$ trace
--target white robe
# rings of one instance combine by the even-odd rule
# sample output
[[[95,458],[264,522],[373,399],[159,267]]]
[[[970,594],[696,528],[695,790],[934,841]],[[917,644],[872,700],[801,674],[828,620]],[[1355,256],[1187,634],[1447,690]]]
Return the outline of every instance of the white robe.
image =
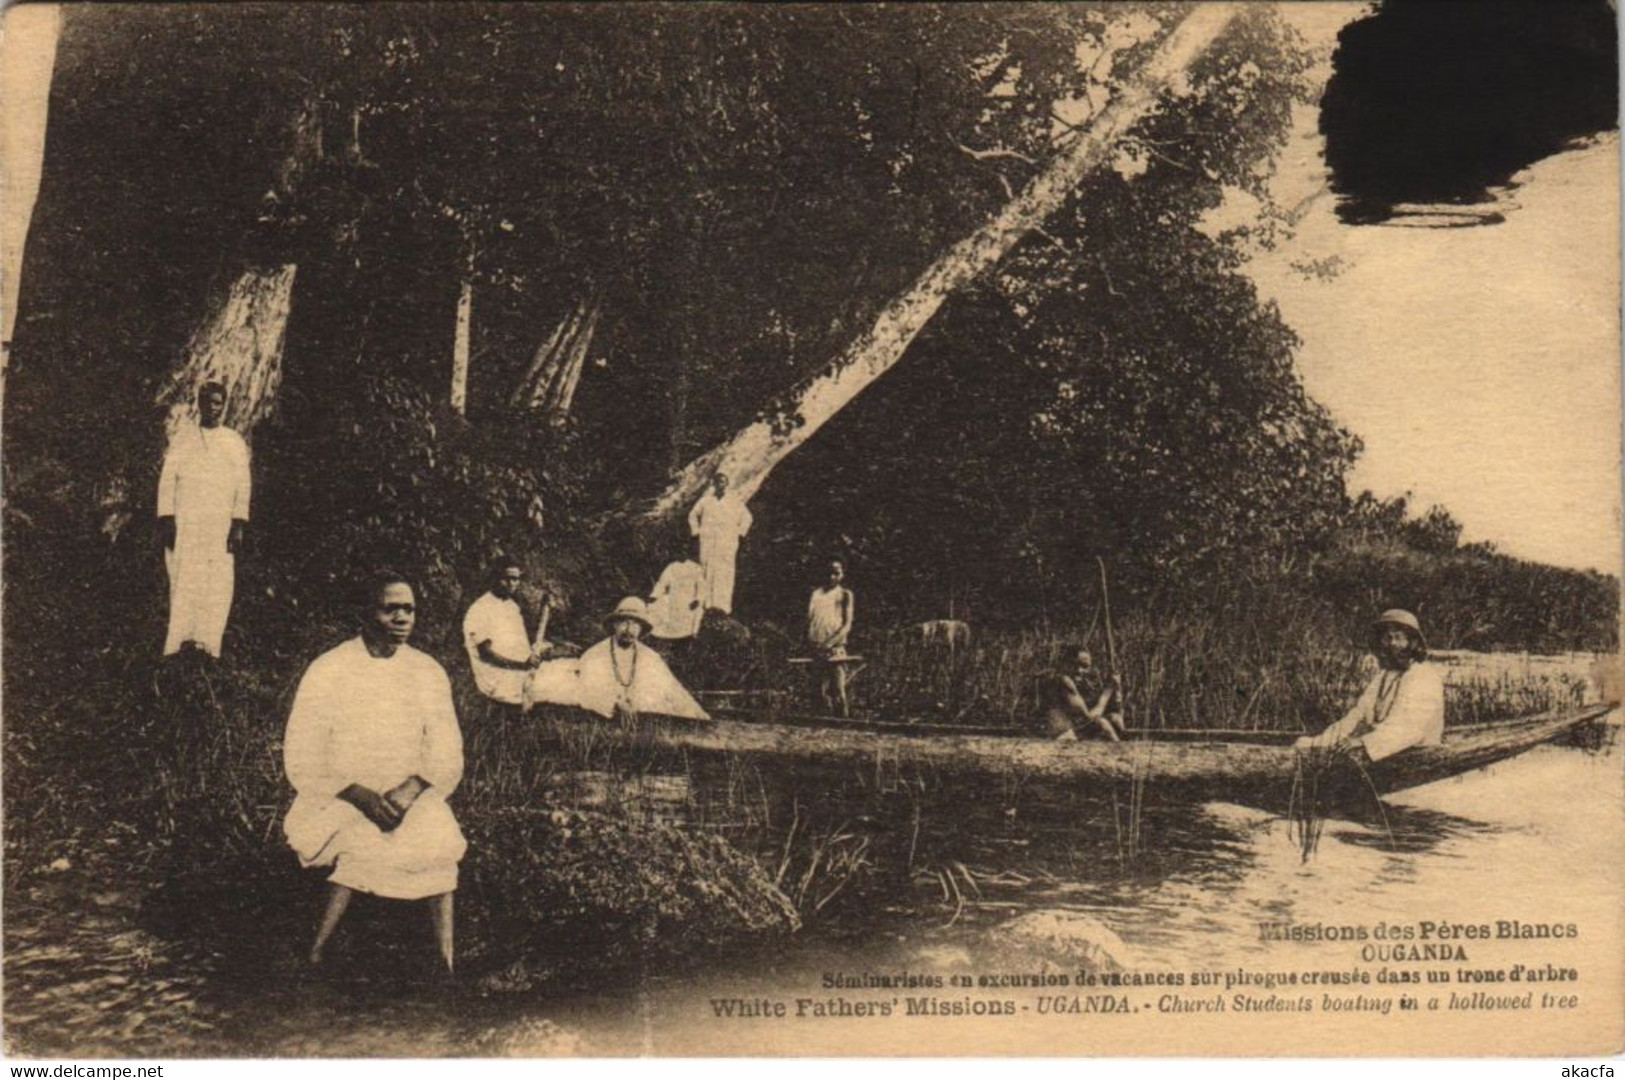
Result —
[[[705,583],[703,567],[695,561],[679,561],[667,566],[654,588],[648,610],[652,636],[663,639],[682,639],[694,636],[699,630],[704,615]]]
[[[526,712],[538,703],[575,707],[580,706],[579,675],[579,658],[562,658],[541,663],[524,682],[522,690],[522,703]]]
[[[284,822],[287,840],[305,867],[333,866],[332,883],[395,899],[419,899],[455,890],[458,864],[467,844],[445,800],[460,783],[463,770],[462,742],[447,676],[437,661],[406,645],[389,658],[373,657],[359,636],[317,657],[301,679],[289,718],[284,747],[285,770],[297,796]],[[337,794],[354,782],[383,794],[414,774],[429,784],[394,830],[383,831]]]
[[[699,558],[704,574],[704,607],[731,614],[736,559],[740,538],[749,533],[753,520],[752,514],[742,500],[726,495],[719,499],[713,491],[708,491],[695,503],[688,518],[691,534],[699,537]]]
[[[175,653],[189,640],[218,658],[234,592],[234,556],[225,549],[232,521],[248,521],[251,489],[248,449],[238,433],[221,425],[209,430],[190,423],[181,427],[172,438],[164,459],[157,498],[157,515],[175,517],[175,546],[164,553],[170,586],[170,613],[164,655]]]
[[[820,588],[811,593],[808,610],[808,643],[816,650],[825,654],[844,653],[854,616],[854,595],[844,587]]]
[[[522,702],[524,684],[531,673],[527,670],[501,668],[486,663],[479,655],[479,644],[489,642],[497,656],[521,662],[529,657],[532,648],[518,603],[510,597],[504,600],[487,591],[470,606],[463,623],[464,643],[477,686],[485,696],[508,705]]]
[[[659,654],[640,641],[617,656],[613,638],[606,638],[587,650],[579,659],[576,705],[605,717],[612,717],[617,704],[632,712],[702,720],[709,719],[708,715],[671,672]]]
[[[1344,717],[1307,742],[1312,747],[1330,747],[1349,740],[1359,741],[1374,762],[1415,746],[1439,744],[1443,739],[1444,719],[1443,675],[1432,664],[1413,664],[1402,673],[1379,670]]]

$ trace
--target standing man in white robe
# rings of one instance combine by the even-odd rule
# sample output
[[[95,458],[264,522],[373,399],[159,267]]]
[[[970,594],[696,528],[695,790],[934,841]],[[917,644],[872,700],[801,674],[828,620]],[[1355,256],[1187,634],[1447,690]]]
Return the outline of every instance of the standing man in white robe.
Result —
[[[218,659],[233,597],[235,554],[241,550],[251,501],[250,454],[240,434],[222,424],[227,392],[219,381],[202,384],[197,394],[198,423],[182,425],[173,436],[163,462],[157,498],[157,515],[170,586],[170,613],[164,655],[173,655],[189,644]]]
[[[441,958],[450,972],[454,959],[453,896],[466,843],[446,801],[462,779],[462,741],[447,675],[438,662],[407,644],[416,621],[414,588],[401,575],[383,574],[369,584],[360,613],[361,634],[318,657],[302,676],[291,711],[284,744],[284,767],[297,796],[285,820],[285,835],[304,867],[332,867],[328,900],[308,959],[320,965],[326,947],[356,890],[395,899],[427,901]]]
[[[740,539],[749,532],[753,519],[743,500],[727,496],[727,478],[718,472],[714,477],[712,489],[700,497],[691,510],[688,519],[691,534],[699,538],[699,558],[704,574],[704,607],[731,614],[736,558]]]
[[[1384,612],[1376,622],[1374,649],[1380,668],[1345,716],[1315,736],[1298,738],[1296,745],[1299,750],[1330,750],[1349,755],[1360,764],[1378,761],[1415,746],[1436,745],[1443,741],[1444,705],[1443,677],[1436,667],[1426,663],[1426,644],[1418,619],[1408,611],[1395,609]]]

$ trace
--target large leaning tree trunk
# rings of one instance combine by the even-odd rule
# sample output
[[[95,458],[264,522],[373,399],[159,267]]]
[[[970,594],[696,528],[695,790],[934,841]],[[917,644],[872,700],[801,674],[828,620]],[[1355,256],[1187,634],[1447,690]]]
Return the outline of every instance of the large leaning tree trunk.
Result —
[[[1161,95],[1185,91],[1181,78],[1188,66],[1216,41],[1239,12],[1239,4],[1198,3],[1168,35],[1145,66],[1124,84],[1115,98],[1009,203],[988,222],[945,252],[903,293],[884,307],[873,324],[822,370],[790,391],[777,405],[723,443],[688,464],[634,523],[641,532],[670,521],[699,495],[711,476],[719,473],[727,477],[729,490],[748,501],[779,462],[800,446],[868,386],[892,368],[946,299],[998,263],[1021,238],[1056,211],[1081,179],[1105,162],[1115,142],[1154,110]]]
[[[196,417],[195,397],[198,386],[207,381],[223,382],[227,393],[225,422],[248,438],[256,425],[272,413],[281,382],[283,346],[297,268],[293,262],[243,269],[192,335],[181,363],[169,373],[156,395],[157,403],[168,407],[166,426],[171,436],[180,424]],[[325,155],[322,101],[312,96],[304,101],[291,123],[291,150],[277,170],[272,190],[261,209],[265,221],[294,207],[302,184]]]
[[[192,335],[183,362],[171,374],[158,398],[170,406],[166,425],[171,436],[182,422],[196,418],[195,399],[197,388],[207,381],[220,381],[227,389],[225,422],[246,437],[272,411],[281,382],[283,347],[296,270],[294,263],[270,269],[245,271],[233,282],[226,295]]]

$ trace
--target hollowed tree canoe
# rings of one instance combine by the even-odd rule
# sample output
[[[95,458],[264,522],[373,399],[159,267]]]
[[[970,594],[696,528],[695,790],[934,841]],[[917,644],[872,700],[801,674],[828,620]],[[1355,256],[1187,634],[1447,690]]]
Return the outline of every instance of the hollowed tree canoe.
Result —
[[[926,724],[887,724],[804,716],[749,719],[741,709],[704,722],[645,715],[628,725],[578,713],[550,712],[542,722],[556,725],[564,736],[599,747],[709,755],[731,755],[789,764],[802,763],[876,770],[890,777],[909,771],[1019,778],[1073,785],[1143,784],[1162,792],[1272,806],[1286,802],[1300,773],[1291,733],[1182,730],[1132,732],[1124,742],[1087,741],[1065,744],[1027,735]],[[1351,782],[1363,792],[1385,794],[1455,776],[1511,757],[1603,719],[1615,706],[1601,704],[1507,721],[1452,727],[1438,746],[1418,747],[1374,764]],[[1324,784],[1322,798],[1344,782]]]

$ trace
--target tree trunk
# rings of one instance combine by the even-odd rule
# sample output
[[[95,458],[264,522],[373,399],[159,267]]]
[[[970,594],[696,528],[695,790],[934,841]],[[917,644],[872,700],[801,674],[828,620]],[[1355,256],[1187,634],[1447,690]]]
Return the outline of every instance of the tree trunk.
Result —
[[[1184,92],[1178,78],[1220,35],[1240,11],[1237,5],[1199,2],[1170,33],[1146,65],[1123,85],[1117,96],[1016,197],[982,227],[947,250],[907,290],[884,307],[873,324],[824,369],[792,390],[782,403],[688,465],[643,514],[640,524],[649,528],[671,519],[700,495],[711,475],[720,472],[728,478],[729,490],[749,500],[778,463],[806,441],[862,391],[892,367],[947,298],[999,262],[1020,239],[1060,207],[1077,183],[1105,160],[1115,141],[1153,111],[1162,92]]]
[[[602,310],[595,299],[583,299],[558,325],[537,352],[531,364],[510,397],[510,405],[543,412],[554,425],[562,424],[567,417]]]
[[[3,43],[0,47],[0,101],[4,101],[8,116],[0,128],[0,174],[4,184],[0,194],[0,251],[5,255],[0,274],[0,381],[4,378],[17,312],[18,287],[24,247],[42,173],[49,95],[61,18],[60,9],[53,5],[18,6],[4,13]]]
[[[457,309],[449,403],[452,409],[459,415],[464,415],[466,411],[467,383],[469,371],[472,288],[472,282],[465,278],[462,283]]]
[[[225,423],[247,436],[256,424],[272,412],[282,376],[281,363],[286,326],[297,267],[289,263],[273,270],[248,270],[239,277],[215,312],[194,333],[181,366],[171,374],[158,398],[171,406],[167,425],[171,434],[185,418],[195,418],[195,389],[205,381],[216,380],[227,386]]]
[[[579,312],[578,307],[556,326],[550,336],[538,349],[531,364],[510,397],[510,405],[532,409],[538,408],[560,362],[564,343],[573,335]]]
[[[554,386],[546,406],[550,415],[550,422],[556,426],[562,424],[568,416],[584,366],[585,360],[597,326],[601,309],[593,305],[584,324],[576,336],[567,359]]]
[[[224,422],[248,437],[256,424],[272,412],[282,377],[282,353],[297,265],[288,262],[268,268],[248,268],[232,284],[226,295],[192,335],[181,365],[171,372],[157,396],[158,403],[170,406],[166,424],[170,435],[184,420],[195,419],[196,389],[207,380],[223,382],[228,395]],[[276,171],[272,189],[261,204],[261,223],[273,223],[301,216],[296,201],[301,186],[324,155],[321,99],[313,95],[304,99],[291,121],[291,149]]]

